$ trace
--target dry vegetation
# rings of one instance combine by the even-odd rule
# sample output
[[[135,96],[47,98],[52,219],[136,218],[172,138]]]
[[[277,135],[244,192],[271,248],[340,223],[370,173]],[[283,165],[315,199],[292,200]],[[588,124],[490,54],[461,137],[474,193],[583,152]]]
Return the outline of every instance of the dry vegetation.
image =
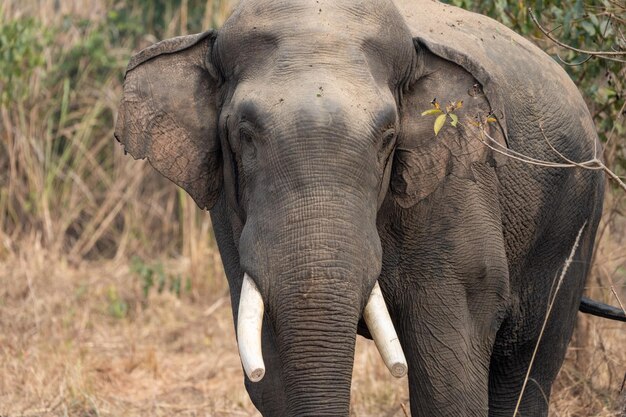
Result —
[[[21,54],[0,64],[0,416],[258,416],[244,390],[233,330],[230,302],[216,246],[212,239],[208,214],[200,212],[189,198],[154,173],[145,163],[132,161],[113,140],[112,129],[121,89],[121,76],[131,50],[143,47],[154,41],[153,31],[165,38],[186,32],[188,28],[216,26],[228,15],[228,1],[214,1],[206,8],[191,0],[178,2],[182,7],[164,6],[170,2],[130,2],[131,6],[112,0],[70,1],[38,0],[6,0],[0,6],[0,36],[10,34],[11,24],[21,21],[14,47]],[[626,367],[626,334],[623,324],[582,316],[551,398],[554,416],[625,416],[626,392],[623,386]],[[358,338],[353,385],[353,416],[405,416],[401,406],[409,401],[405,380],[396,381],[388,374],[371,343]],[[611,286],[623,297],[626,283],[626,222],[623,216],[624,200],[609,194],[588,294],[615,304]],[[159,12],[165,17],[149,31],[143,17]],[[190,12],[195,6],[203,10],[195,23]]]

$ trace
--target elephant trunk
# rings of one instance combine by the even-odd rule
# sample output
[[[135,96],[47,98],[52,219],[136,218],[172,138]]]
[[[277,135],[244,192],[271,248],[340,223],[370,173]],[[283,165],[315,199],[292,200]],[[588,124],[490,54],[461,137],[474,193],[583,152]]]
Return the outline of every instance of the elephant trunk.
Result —
[[[274,316],[277,341],[279,347],[287,402],[287,416],[345,416],[349,415],[350,392],[357,324],[360,316],[361,296],[347,285],[337,283],[330,288],[307,293],[295,287],[286,290]]]
[[[239,241],[240,264],[243,271],[250,276],[246,280],[257,285],[259,291],[252,298],[265,301],[264,309],[258,309],[256,318],[249,325],[239,322],[237,327],[251,330],[253,337],[240,334],[239,341],[250,340],[260,343],[258,327],[262,310],[271,323],[281,367],[281,376],[287,401],[287,416],[345,416],[349,415],[350,391],[357,326],[382,267],[382,249],[376,226],[377,179],[370,177],[364,168],[351,161],[328,159],[325,149],[336,145],[340,141],[330,141],[323,137],[311,137],[305,144],[312,151],[301,154],[292,148],[281,165],[282,180],[274,182],[272,192],[252,192],[243,199],[248,201],[246,219]],[[257,378],[262,374],[262,361],[257,357],[250,360],[242,358],[248,375]],[[393,355],[397,346],[380,349],[392,353],[385,356],[396,374],[402,374],[403,360]],[[382,337],[380,346],[386,346],[382,339],[398,344],[394,332],[373,332]],[[247,317],[248,300],[240,300],[239,318]],[[353,174],[358,174],[364,184],[356,187],[352,184]],[[373,308],[372,323],[378,322],[380,308]],[[373,326],[378,329],[388,329],[391,325]],[[259,345],[250,352],[262,352]],[[244,282],[242,294],[248,293]],[[373,304],[380,306],[383,297]],[[390,322],[388,312],[385,319]]]

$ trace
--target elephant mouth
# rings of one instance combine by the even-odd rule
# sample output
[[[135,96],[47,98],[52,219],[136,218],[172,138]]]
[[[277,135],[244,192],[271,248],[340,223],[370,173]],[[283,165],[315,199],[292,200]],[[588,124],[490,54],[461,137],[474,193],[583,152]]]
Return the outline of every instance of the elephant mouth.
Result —
[[[262,353],[262,327],[264,311],[263,299],[255,283],[248,274],[244,274],[239,305],[237,325],[237,337],[240,356],[245,373],[252,382],[259,382],[265,376],[265,366]],[[408,369],[406,360],[395,329],[392,322],[381,291],[378,282],[376,282],[363,312],[363,317],[385,364],[393,376],[399,378],[405,376]]]

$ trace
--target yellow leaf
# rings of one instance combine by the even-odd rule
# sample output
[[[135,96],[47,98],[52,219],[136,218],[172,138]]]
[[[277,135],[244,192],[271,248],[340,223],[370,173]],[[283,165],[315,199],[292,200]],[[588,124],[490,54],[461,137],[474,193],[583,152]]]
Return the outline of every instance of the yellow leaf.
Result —
[[[463,107],[463,100],[458,100],[460,101],[457,101],[455,105],[455,109],[459,109]]]
[[[440,114],[443,112],[439,109],[430,109],[421,113],[422,116],[431,115]]]
[[[449,115],[451,119],[451,120],[450,124],[454,127],[456,127],[458,123],[459,120],[457,115],[453,113],[450,113]]]
[[[497,121],[497,119],[495,117],[491,116],[489,116],[486,120],[487,123],[492,123]]]
[[[436,118],[434,126],[434,132],[436,136],[444,125],[446,120],[447,115],[445,114],[441,114]]]

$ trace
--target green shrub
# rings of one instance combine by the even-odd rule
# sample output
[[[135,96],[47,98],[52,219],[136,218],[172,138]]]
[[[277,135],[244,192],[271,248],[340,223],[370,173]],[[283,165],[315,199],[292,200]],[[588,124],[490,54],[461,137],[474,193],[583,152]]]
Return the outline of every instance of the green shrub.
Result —
[[[43,52],[50,41],[49,35],[34,18],[5,19],[0,13],[0,103],[6,105],[16,100],[23,100],[28,94],[28,80],[37,68],[41,68],[44,64]]]

